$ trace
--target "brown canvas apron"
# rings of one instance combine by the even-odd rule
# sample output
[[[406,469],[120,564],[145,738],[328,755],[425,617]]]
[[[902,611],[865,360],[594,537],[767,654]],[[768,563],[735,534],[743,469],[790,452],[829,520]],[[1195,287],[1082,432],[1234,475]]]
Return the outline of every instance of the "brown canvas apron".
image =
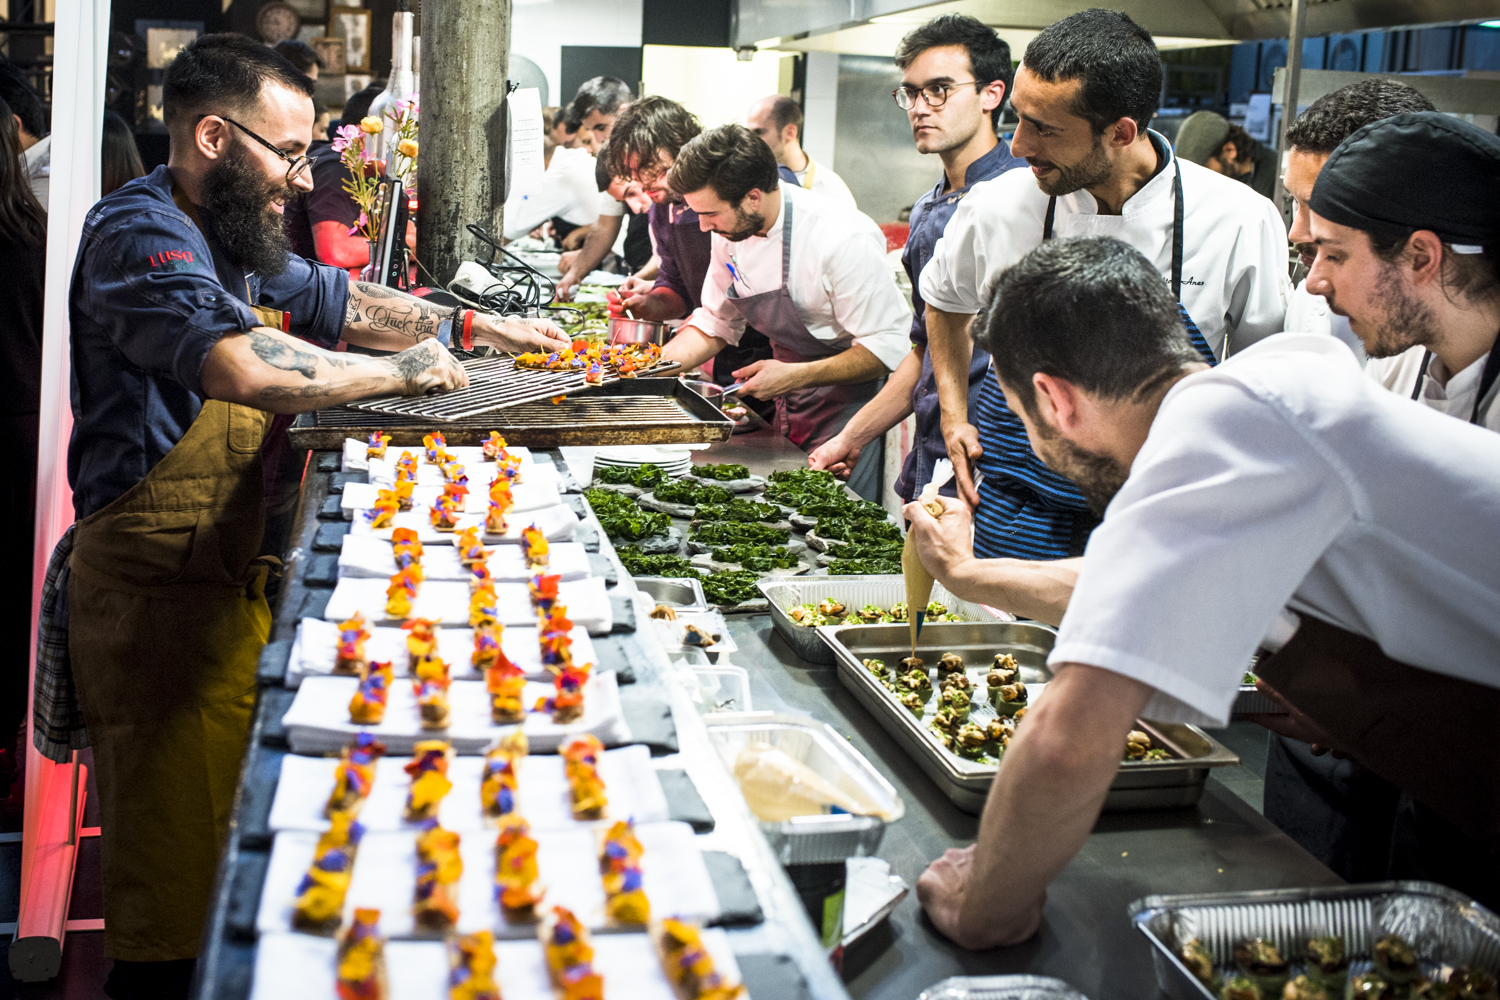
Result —
[[[1305,614],[1295,635],[1279,652],[1257,664],[1260,677],[1329,733],[1339,749],[1437,812],[1470,838],[1500,843],[1500,744],[1496,720],[1500,718],[1500,690],[1412,666],[1388,658],[1374,642]]]

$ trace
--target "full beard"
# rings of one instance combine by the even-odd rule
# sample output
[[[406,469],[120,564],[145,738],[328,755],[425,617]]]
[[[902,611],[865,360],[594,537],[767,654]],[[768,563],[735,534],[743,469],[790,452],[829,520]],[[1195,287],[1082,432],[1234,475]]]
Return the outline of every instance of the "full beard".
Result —
[[[283,181],[269,181],[253,163],[246,148],[237,141],[222,159],[205,173],[201,188],[204,208],[210,213],[217,241],[235,262],[247,270],[268,276],[278,275],[286,271],[291,245],[285,232],[282,215],[272,207],[275,202],[286,203],[296,192]]]
[[[1363,337],[1367,354],[1373,358],[1393,357],[1418,344],[1430,344],[1437,338],[1431,308],[1409,295],[1399,277],[1397,265],[1385,265],[1376,283],[1378,298],[1384,305],[1385,312],[1368,337]],[[1330,301],[1330,308],[1339,311],[1335,303]]]
[[[732,242],[741,242],[759,233],[764,226],[764,215],[758,212],[747,213],[736,207],[736,226],[732,231],[721,233],[724,238]]]
[[[1050,196],[1062,196],[1103,183],[1110,178],[1113,168],[1100,137],[1095,135],[1090,153],[1082,160],[1070,166],[1064,166],[1054,163],[1050,164],[1058,171],[1056,178],[1049,181],[1038,179],[1038,184],[1042,191]]]
[[[1084,449],[1052,433],[1046,433],[1043,439],[1047,444],[1037,449],[1039,455],[1048,467],[1073,481],[1084,496],[1091,510],[1101,518],[1109,504],[1129,477],[1129,469],[1111,457]]]

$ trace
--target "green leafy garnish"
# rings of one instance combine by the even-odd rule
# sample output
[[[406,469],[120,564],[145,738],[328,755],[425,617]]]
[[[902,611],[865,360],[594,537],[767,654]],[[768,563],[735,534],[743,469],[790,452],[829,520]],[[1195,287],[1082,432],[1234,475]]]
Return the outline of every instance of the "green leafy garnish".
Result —
[[[740,564],[744,569],[764,572],[780,568],[795,568],[800,565],[800,561],[794,553],[783,547],[765,544],[736,544],[712,550],[712,557],[719,562]]]
[[[667,477],[666,472],[654,464],[647,463],[639,466],[602,466],[595,469],[595,476],[599,481],[610,484],[627,484],[646,489],[665,481]]]
[[[723,481],[740,480],[747,479],[750,474],[748,468],[741,464],[706,464],[697,466],[691,471],[696,477]]]
[[[853,499],[846,496],[820,496],[797,506],[798,513],[805,516],[822,518],[827,517],[840,517],[885,519],[886,510],[879,504],[867,501]]]
[[[696,483],[683,479],[665,481],[654,488],[653,495],[656,500],[666,503],[688,505],[726,503],[733,499],[733,493],[717,485]]]
[[[761,594],[756,585],[758,574],[752,571],[742,570],[712,574],[703,578],[702,584],[705,595],[711,603],[723,605],[732,605],[759,598]]]
[[[742,522],[775,521],[780,519],[780,509],[777,505],[739,499],[734,499],[725,503],[697,504],[693,519],[707,521],[733,521]]]
[[[721,546],[745,543],[761,543],[773,545],[784,545],[789,539],[790,531],[762,524],[737,522],[709,522],[700,524],[692,529],[689,539],[713,546]]]
[[[883,540],[901,541],[900,529],[890,521],[867,518],[836,518],[820,518],[815,530],[819,537],[831,540],[852,543],[866,543]]]
[[[899,575],[902,571],[901,562],[893,560],[853,559],[835,559],[829,565],[830,575]]]
[[[864,559],[899,560],[903,550],[903,543],[897,539],[869,542],[850,542],[839,545],[836,550],[837,556],[844,559]],[[904,614],[905,605],[903,601],[901,605]]]
[[[665,514],[644,511],[633,501],[616,492],[602,489],[590,489],[585,491],[585,495],[606,533],[611,536],[633,541],[648,537],[666,534],[671,526],[671,519]]]
[[[633,576],[656,576],[701,578],[702,572],[694,568],[686,558],[672,554],[648,554],[633,546],[619,546],[616,552],[623,566]]]
[[[797,508],[833,497],[837,498],[845,495],[843,486],[831,473],[824,470],[795,469],[773,472],[769,477],[770,483],[765,492],[765,499]]]

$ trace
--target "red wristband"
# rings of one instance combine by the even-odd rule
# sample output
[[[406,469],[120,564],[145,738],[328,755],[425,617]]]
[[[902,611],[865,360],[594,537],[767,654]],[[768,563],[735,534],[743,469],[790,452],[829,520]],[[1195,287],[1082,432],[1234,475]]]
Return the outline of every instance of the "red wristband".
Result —
[[[461,343],[464,351],[473,351],[472,326],[475,313],[471,308],[464,311],[462,327]]]

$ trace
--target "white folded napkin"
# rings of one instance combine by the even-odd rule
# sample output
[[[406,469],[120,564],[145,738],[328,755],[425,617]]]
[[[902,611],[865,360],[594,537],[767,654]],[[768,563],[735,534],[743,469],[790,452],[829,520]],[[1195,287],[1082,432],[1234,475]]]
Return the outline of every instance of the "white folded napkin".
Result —
[[[400,512],[394,516],[391,526],[379,529],[372,528],[368,519],[361,515],[353,518],[349,534],[381,538],[389,542],[394,528],[403,527],[414,529],[424,544],[452,544],[459,530],[472,526],[479,526],[486,544],[519,543],[522,531],[534,523],[550,541],[567,541],[574,537],[579,521],[572,509],[563,503],[550,508],[507,515],[507,532],[503,535],[494,535],[484,531],[484,514],[465,514],[458,519],[458,530],[451,532],[440,531],[431,524],[430,515],[426,510],[412,510]]]
[[[634,745],[606,751],[600,756],[599,771],[609,800],[605,820],[632,819],[638,824],[668,821],[669,808],[646,746]],[[323,810],[334,784],[337,758],[293,755],[284,756],[269,822],[272,831],[301,830],[320,832],[330,827]],[[536,832],[597,825],[598,821],[574,820],[561,756],[532,754],[518,762],[517,810]],[[419,827],[402,819],[412,779],[404,769],[410,757],[386,757],[377,761],[371,791],[359,814],[359,822],[370,832],[413,830]],[[482,813],[480,791],[485,761],[482,756],[457,756],[450,761],[448,776],[454,785],[439,807],[439,822],[444,828],[462,832],[492,830],[495,824]]]
[[[684,823],[637,824],[634,831],[644,850],[641,860],[642,883],[653,913],[711,922],[722,911],[690,826]],[[394,939],[429,936],[416,928],[411,912],[416,876],[416,832],[366,832],[359,845],[344,910],[346,926],[356,908],[379,908],[383,933]],[[579,826],[532,832],[537,842],[538,881],[547,890],[540,910],[560,905],[570,909],[585,926],[599,930],[627,930],[610,926],[605,917],[605,895],[598,862],[602,827]],[[535,939],[535,924],[508,922],[501,913],[495,894],[496,831],[492,830],[458,831],[463,869],[458,885],[459,933],[490,929],[499,937]],[[277,833],[257,916],[257,929],[262,933],[290,931],[296,891],[314,855],[318,833],[304,831]]]
[[[391,542],[369,535],[349,535],[344,536],[338,564],[340,577],[389,579],[397,570]],[[456,548],[451,545],[426,546],[421,562],[425,581],[437,580],[467,582],[471,575],[470,569],[461,562]],[[560,542],[549,546],[549,566],[541,572],[560,575],[565,582],[587,578],[591,572],[588,554],[581,543]],[[486,562],[496,582],[525,582],[539,571],[529,569],[519,545],[494,546]]]
[[[512,488],[513,511],[520,513],[557,506],[562,500],[553,483],[523,483]],[[350,483],[345,486],[341,501],[341,508],[346,519],[352,519],[359,511],[372,510],[377,502],[379,491],[391,488],[387,485],[371,483]],[[416,486],[412,492],[413,509],[429,510],[443,491],[443,486]],[[465,499],[465,511],[469,513],[484,513],[488,511],[489,501],[487,486],[471,488]]]
[[[423,730],[412,684],[404,679],[393,682],[383,723],[361,727],[349,721],[348,704],[359,687],[357,677],[308,677],[301,685],[282,721],[292,752],[313,755],[338,752],[360,732],[367,731],[384,743],[392,755],[410,755],[417,740],[448,739],[457,754],[478,755],[517,726],[494,724],[491,718],[490,699],[483,682],[459,680],[450,685],[450,724],[446,730]],[[593,673],[584,688],[584,713],[578,720],[563,725],[552,721],[550,713],[529,711],[520,726],[535,752],[553,751],[570,737],[590,733],[609,745],[629,742],[631,735],[622,713],[614,672]],[[556,692],[552,684],[528,682],[523,691],[523,704],[530,707]]]
[[[518,478],[513,481],[513,486],[526,485],[542,485],[557,488],[561,480],[558,470],[552,463],[531,461],[520,464]],[[464,465],[470,488],[487,490],[497,475],[497,463],[486,461],[459,461]],[[377,459],[369,461],[368,478],[370,482],[389,486],[395,479],[395,463],[401,452],[392,448],[385,459]],[[440,467],[424,462],[419,454],[416,487],[444,485],[448,480]]]
[[[343,622],[359,611],[370,624],[389,623],[399,624],[403,619],[390,619],[386,614],[388,579],[344,577],[338,580],[323,616],[329,622]],[[605,634],[613,627],[612,610],[603,578],[588,578],[560,583],[558,589],[559,601],[568,607],[568,613],[573,622],[588,629],[591,634]],[[426,579],[419,587],[409,618],[426,618],[461,627],[468,625],[471,592],[467,583]],[[500,581],[494,585],[499,620],[505,625],[535,625],[536,619],[527,584]]]
[[[285,683],[295,689],[305,677],[331,675],[334,668],[339,631],[338,623],[304,617],[299,624],[294,640]],[[501,647],[506,656],[531,679],[550,682],[552,675],[542,663],[538,629],[534,626],[506,626],[501,636]],[[455,679],[482,679],[482,674],[472,667],[473,631],[466,627],[436,629],[439,655],[450,665],[450,676]],[[367,626],[371,634],[366,645],[367,658],[374,662],[390,661],[397,677],[407,677],[409,660],[406,645],[407,632],[399,627]],[[580,664],[597,663],[597,654],[585,627],[577,625],[570,631],[574,661]]]

